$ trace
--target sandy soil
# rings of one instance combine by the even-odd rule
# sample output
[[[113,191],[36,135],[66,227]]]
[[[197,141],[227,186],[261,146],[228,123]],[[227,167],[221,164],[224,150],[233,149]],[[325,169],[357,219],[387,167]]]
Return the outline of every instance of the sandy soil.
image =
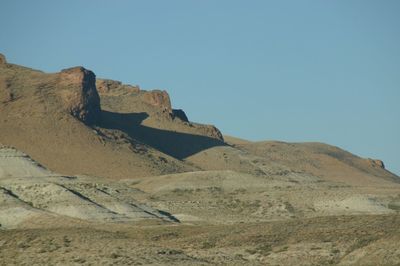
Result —
[[[396,215],[360,215],[356,216],[345,216],[325,217],[276,222],[252,223],[229,225],[181,225],[177,226],[165,225],[152,226],[115,224],[67,227],[60,223],[55,228],[37,229],[24,229],[0,231],[0,265],[201,265],[325,265],[330,264],[353,265],[398,265],[400,261],[400,252],[398,245],[400,238],[399,224],[400,216]]]

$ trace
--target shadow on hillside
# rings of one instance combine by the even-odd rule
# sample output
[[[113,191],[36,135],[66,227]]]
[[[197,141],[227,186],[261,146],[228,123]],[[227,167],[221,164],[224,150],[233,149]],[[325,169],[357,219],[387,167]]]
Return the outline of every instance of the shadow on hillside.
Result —
[[[176,132],[154,128],[141,125],[141,122],[148,117],[148,114],[144,112],[140,113],[118,113],[102,110],[101,121],[98,125],[101,127],[108,129],[116,129],[124,132],[132,138],[137,140],[173,157],[181,160],[206,149],[217,146],[223,146],[227,144],[219,140],[209,137],[185,133]]]

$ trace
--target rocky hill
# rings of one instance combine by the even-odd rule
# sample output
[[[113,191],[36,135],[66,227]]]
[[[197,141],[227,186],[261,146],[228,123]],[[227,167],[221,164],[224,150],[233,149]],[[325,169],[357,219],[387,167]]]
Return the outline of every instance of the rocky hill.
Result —
[[[72,175],[85,173],[90,175],[116,179],[127,178],[201,170],[230,170],[261,175],[281,174],[290,171],[304,172],[315,175],[346,182],[364,182],[368,180],[399,180],[396,176],[385,170],[379,161],[365,160],[337,148],[322,144],[287,144],[279,142],[255,143],[249,142],[243,143],[225,142],[221,133],[216,127],[191,122],[183,110],[173,109],[168,92],[159,90],[145,91],[135,86],[108,79],[97,79],[94,73],[82,67],[69,68],[57,73],[47,73],[8,63],[2,54],[0,64],[0,142],[6,143],[26,152],[36,160],[52,170]]]
[[[360,157],[337,147],[321,143],[289,143],[274,141],[254,142],[223,135],[216,127],[192,122],[183,110],[173,108],[168,92],[160,90],[146,90],[110,79],[98,79],[93,72],[82,67],[74,67],[55,73],[48,73],[8,63],[4,56],[0,54],[0,144],[0,184],[0,264],[72,265],[76,264],[149,265],[325,265],[329,264],[350,265],[396,265],[400,263],[399,243],[400,178],[387,170],[381,160]]]
[[[96,79],[94,73],[81,67],[66,69],[58,73],[47,73],[7,63],[3,55],[0,67],[0,141],[24,151],[51,170],[71,175],[85,173],[92,175],[113,178],[122,178],[190,171],[198,168],[184,163],[181,159],[203,149],[217,145],[224,145],[221,133],[215,127],[197,124],[186,121],[184,111],[172,110],[167,93],[156,91],[142,91],[130,86],[113,81],[97,80],[100,91],[99,95],[96,86]]]

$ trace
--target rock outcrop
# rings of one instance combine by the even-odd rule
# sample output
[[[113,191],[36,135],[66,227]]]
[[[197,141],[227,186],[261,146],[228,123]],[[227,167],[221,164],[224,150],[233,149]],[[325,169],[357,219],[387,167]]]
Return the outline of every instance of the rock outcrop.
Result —
[[[173,109],[172,111],[172,115],[174,119],[177,118],[178,118],[184,122],[189,122],[188,118],[185,113],[182,109]]]
[[[72,115],[87,124],[92,124],[96,122],[100,115],[100,99],[96,87],[96,80],[95,75],[93,72],[82,67],[71,68],[62,70],[60,74],[61,82],[61,88],[58,92],[61,96],[65,107]]]
[[[167,92],[165,91],[157,90],[153,90],[151,91],[146,91],[146,92],[142,94],[142,100],[146,103],[159,108],[163,110],[163,111],[167,111],[168,113],[172,113],[172,110],[170,98]]]
[[[6,58],[3,54],[0,53],[0,66],[2,64],[6,64],[7,63]]]
[[[373,167],[377,167],[380,168],[385,169],[385,167],[384,162],[378,159],[368,159],[369,164]]]
[[[106,79],[100,79],[96,80],[96,86],[99,93],[107,93],[115,91],[123,91],[124,93],[131,92],[137,93],[141,90],[138,86],[134,86],[125,84],[123,84],[119,81],[117,81]]]
[[[218,128],[212,125],[203,125],[198,129],[200,129],[204,132],[203,134],[210,137],[220,140],[222,142],[224,142],[224,139],[222,134]]]
[[[15,98],[14,97],[13,93],[9,90],[8,82],[5,77],[0,77],[0,103],[6,103],[11,101]],[[6,58],[3,54],[0,53],[0,67],[4,67],[7,63]]]
[[[5,79],[1,77],[0,78],[0,103],[6,103],[11,101],[15,98],[14,97],[13,93],[9,90],[8,81]]]

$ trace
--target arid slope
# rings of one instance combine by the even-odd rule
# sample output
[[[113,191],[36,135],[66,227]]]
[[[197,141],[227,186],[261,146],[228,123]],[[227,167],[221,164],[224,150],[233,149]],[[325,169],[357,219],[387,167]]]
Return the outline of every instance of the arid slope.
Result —
[[[134,114],[134,110],[118,113],[107,107],[103,110],[100,106],[100,99],[97,91],[94,73],[81,67],[64,70],[59,73],[49,74],[16,65],[9,64],[3,59],[0,66],[0,142],[17,148],[27,153],[39,162],[52,170],[66,174],[86,174],[117,179],[196,170],[197,168],[186,164],[181,161],[182,156],[194,153],[198,150],[215,145],[222,145],[222,137],[216,128],[204,126],[194,126],[177,118],[173,119],[173,112],[161,124],[172,125],[177,124],[171,131],[171,126],[155,128],[141,125],[142,119],[150,115],[143,111]],[[147,103],[148,113],[156,107]],[[182,141],[185,145],[174,145],[175,140]],[[186,128],[200,128],[196,130],[181,130]],[[121,99],[129,97],[122,95]]]
[[[60,264],[109,265],[288,265],[400,265],[399,239],[400,178],[385,169],[383,162],[354,155],[337,147],[319,143],[253,142],[223,135],[216,127],[191,122],[183,110],[173,109],[167,92],[158,90],[148,91],[113,80],[96,78],[94,73],[82,67],[67,68],[58,73],[47,73],[8,63],[0,54],[0,143],[7,146],[0,146],[0,265],[27,264],[50,265]]]

